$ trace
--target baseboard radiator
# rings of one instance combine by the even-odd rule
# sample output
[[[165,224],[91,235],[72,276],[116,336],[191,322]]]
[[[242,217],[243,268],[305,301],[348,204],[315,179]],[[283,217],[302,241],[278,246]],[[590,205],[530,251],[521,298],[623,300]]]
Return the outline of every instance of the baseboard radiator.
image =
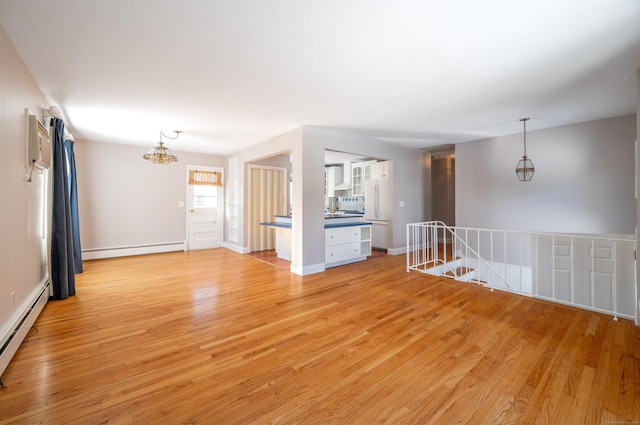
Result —
[[[1,377],[9,363],[17,351],[27,334],[38,317],[44,306],[47,302],[49,297],[49,290],[50,282],[48,280],[36,290],[34,295],[23,311],[14,322],[14,323],[2,337],[0,341],[2,345],[0,348],[0,377]]]
[[[186,242],[182,241],[172,242],[149,244],[144,245],[126,246],[101,248],[85,249],[82,250],[82,256],[83,260],[89,260],[119,257],[150,254],[171,252],[184,251],[186,250]]]

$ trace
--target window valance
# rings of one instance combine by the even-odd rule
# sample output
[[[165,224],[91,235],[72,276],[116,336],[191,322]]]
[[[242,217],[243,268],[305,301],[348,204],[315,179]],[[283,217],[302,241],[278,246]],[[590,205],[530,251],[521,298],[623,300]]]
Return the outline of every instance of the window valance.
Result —
[[[189,184],[194,185],[222,186],[222,173],[215,171],[206,171],[191,169],[189,172]]]

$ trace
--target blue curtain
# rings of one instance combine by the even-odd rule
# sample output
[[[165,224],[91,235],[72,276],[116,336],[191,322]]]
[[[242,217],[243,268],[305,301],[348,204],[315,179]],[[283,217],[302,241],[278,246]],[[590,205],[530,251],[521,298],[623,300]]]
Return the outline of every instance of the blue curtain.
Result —
[[[74,260],[74,270],[76,274],[83,272],[80,237],[77,192],[75,159],[74,150],[74,140],[65,140],[65,150],[67,158],[68,176],[67,180],[69,191],[72,233]]]
[[[52,140],[53,162],[52,182],[53,196],[51,234],[51,279],[54,299],[65,299],[75,294],[75,264],[73,248],[73,234],[71,218],[71,203],[70,199],[68,157],[65,151],[64,130],[64,122],[57,118],[53,118],[51,124],[53,135]]]

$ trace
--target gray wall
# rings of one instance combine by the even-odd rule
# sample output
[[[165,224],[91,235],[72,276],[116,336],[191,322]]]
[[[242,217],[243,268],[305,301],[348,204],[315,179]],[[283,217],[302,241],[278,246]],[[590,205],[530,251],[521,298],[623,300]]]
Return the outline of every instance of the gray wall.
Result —
[[[634,198],[635,165],[634,160],[634,142],[636,138],[636,115],[630,115],[541,130],[527,132],[527,152],[535,165],[535,173],[531,182],[519,182],[515,174],[515,167],[523,152],[523,133],[457,144],[456,149],[456,222],[457,226],[533,231],[615,234],[633,234],[636,226],[636,202]]]
[[[187,165],[224,167],[224,158],[220,156],[177,151],[172,149],[178,158],[178,162],[166,165],[153,164],[141,158],[156,141],[150,141],[150,146],[146,147],[78,140],[75,144],[75,153],[77,169],[81,240],[83,249],[99,249],[160,243],[186,241],[186,209],[177,205],[180,200],[186,203]]]
[[[441,221],[450,226],[455,226],[455,157],[452,156],[444,158],[431,158],[431,169],[432,183],[431,190],[432,198],[431,203],[432,219],[436,221]]]
[[[640,262],[636,260],[636,297],[637,295],[636,304],[636,325],[640,326]],[[637,95],[636,116],[636,146],[640,141],[640,95]],[[636,196],[636,223],[640,222],[640,197]],[[640,155],[636,150],[635,157],[635,164],[636,170],[640,170]],[[636,77],[636,81],[638,89],[636,93],[640,94],[640,69],[637,70]],[[640,173],[636,173],[635,180],[636,188],[640,188]],[[636,224],[636,242],[640,236],[638,227]]]
[[[423,155],[423,188],[424,186],[423,207],[424,213],[421,221],[429,221],[433,220],[432,215],[432,159],[433,161],[432,155],[428,152],[424,152]]]
[[[43,174],[33,173],[32,183],[26,184],[25,180],[28,173],[26,153],[27,149],[27,138],[25,108],[29,108],[39,119],[43,119],[43,108],[48,108],[43,95],[4,31],[0,27],[0,127],[2,131],[0,139],[1,152],[0,159],[0,272],[0,339],[20,313],[24,312],[26,305],[47,276],[46,263],[46,249],[43,237],[44,229],[43,225],[44,219]],[[11,296],[14,292],[14,304],[11,306]]]

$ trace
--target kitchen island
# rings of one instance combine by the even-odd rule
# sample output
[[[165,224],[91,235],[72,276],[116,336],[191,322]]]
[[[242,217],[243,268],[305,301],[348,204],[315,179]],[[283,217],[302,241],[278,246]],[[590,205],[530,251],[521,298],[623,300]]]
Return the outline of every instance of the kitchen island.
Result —
[[[361,215],[339,214],[325,214],[325,269],[364,260],[371,254],[371,223],[365,222]],[[276,216],[274,222],[259,223],[264,226],[276,228],[276,253],[279,258],[291,261],[291,231],[292,221],[290,216]]]

